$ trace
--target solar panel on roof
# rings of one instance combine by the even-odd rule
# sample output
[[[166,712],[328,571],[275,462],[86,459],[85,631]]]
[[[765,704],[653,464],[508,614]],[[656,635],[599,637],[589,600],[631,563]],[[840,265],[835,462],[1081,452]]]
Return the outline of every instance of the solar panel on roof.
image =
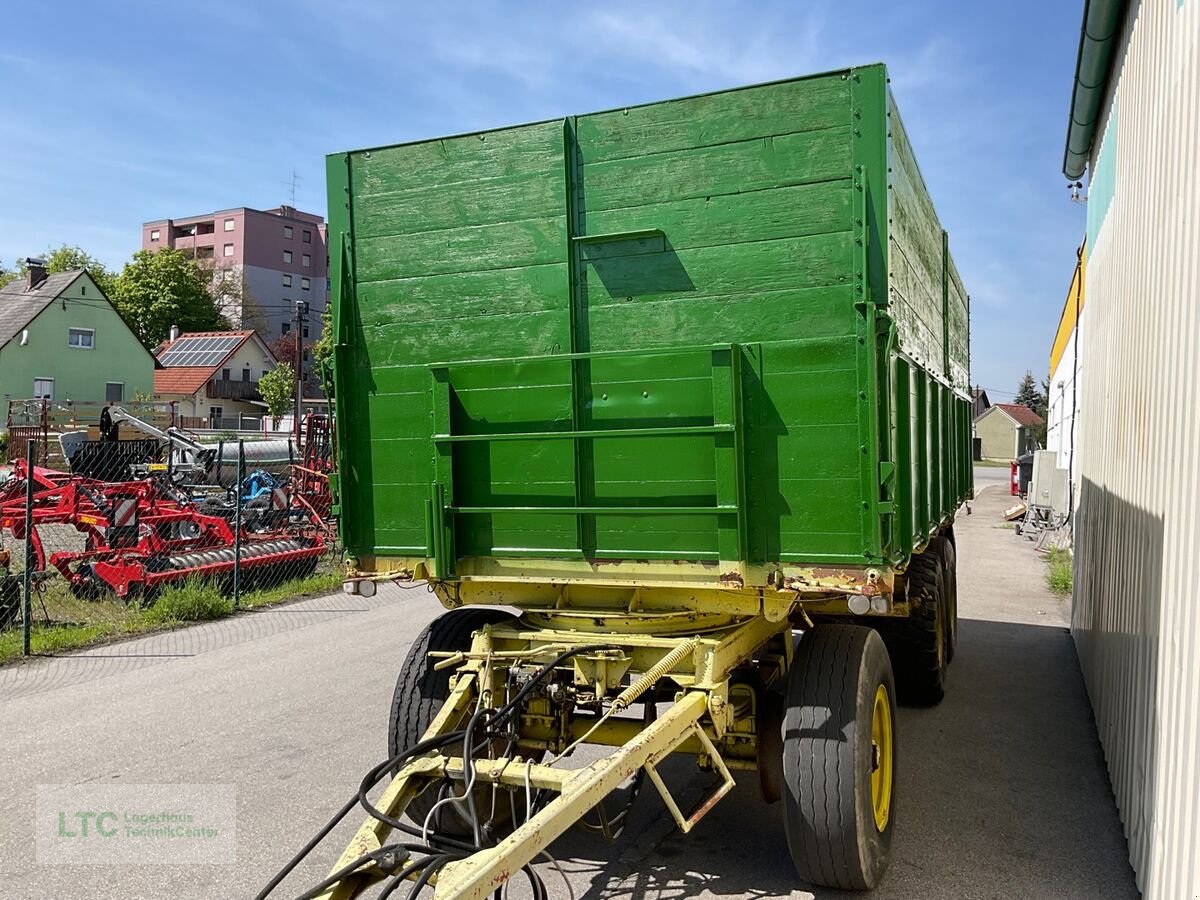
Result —
[[[233,335],[184,337],[176,340],[159,358],[160,363],[166,367],[197,366],[214,366],[220,363],[225,357],[242,339],[241,335]]]

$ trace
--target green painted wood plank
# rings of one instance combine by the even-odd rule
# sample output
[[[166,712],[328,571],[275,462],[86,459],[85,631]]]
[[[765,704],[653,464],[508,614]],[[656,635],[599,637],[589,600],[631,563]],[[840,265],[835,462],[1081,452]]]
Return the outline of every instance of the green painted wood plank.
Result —
[[[850,231],[851,195],[849,178],[729,194],[645,204],[616,209],[589,210],[587,217],[588,228],[598,232],[614,232],[653,228],[661,230],[673,249],[678,250],[845,231]],[[606,247],[604,255],[619,255],[620,247]]]
[[[740,193],[756,190],[845,179],[849,166],[849,124],[843,127],[823,131],[782,135],[749,141],[683,150],[673,153],[586,164],[583,170],[585,211],[635,207],[647,204]]]
[[[458,318],[478,318],[490,315],[517,315],[559,309],[566,313],[567,270],[564,262],[543,265],[483,271],[421,276],[404,279],[362,283],[358,286],[359,308],[363,326],[393,325],[401,322],[423,324]],[[432,341],[433,346],[442,346],[440,341]]]
[[[487,225],[453,228],[402,235],[360,238],[357,242],[359,276],[365,281],[379,281],[518,268],[554,264],[560,260],[562,244],[565,239],[565,220],[560,216]]]
[[[846,79],[840,73],[798,81],[752,87],[579,117],[577,129],[585,163],[660,153],[766,137],[789,132],[820,130],[847,124],[849,115],[849,91]]]

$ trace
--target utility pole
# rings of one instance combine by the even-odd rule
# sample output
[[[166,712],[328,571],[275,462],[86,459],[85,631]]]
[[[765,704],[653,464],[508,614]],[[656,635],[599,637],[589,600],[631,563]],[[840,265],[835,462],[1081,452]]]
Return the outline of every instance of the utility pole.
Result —
[[[298,299],[295,303],[295,309],[293,329],[295,337],[295,356],[294,415],[293,432],[297,447],[301,438],[301,426],[302,392],[303,348],[302,331],[305,314],[306,302]]]

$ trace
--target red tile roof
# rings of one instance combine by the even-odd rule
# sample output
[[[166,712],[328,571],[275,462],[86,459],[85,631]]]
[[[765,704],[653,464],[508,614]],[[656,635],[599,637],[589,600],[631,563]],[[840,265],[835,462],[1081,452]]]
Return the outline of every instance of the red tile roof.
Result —
[[[1020,425],[1025,426],[1032,426],[1041,424],[1044,421],[1042,417],[1032,410],[1025,406],[1020,404],[1010,404],[998,403],[993,406],[1004,411]]]
[[[154,394],[192,395],[200,390],[249,339],[256,333],[252,330],[239,331],[208,331],[181,333],[177,339],[190,338],[241,336],[241,340],[229,350],[219,362],[212,366],[162,366],[160,359],[154,374]],[[153,351],[157,360],[171,345],[171,341],[164,341]]]
[[[209,379],[213,376],[215,369],[208,367],[170,367],[156,369],[154,373],[154,393],[190,396],[202,388]]]

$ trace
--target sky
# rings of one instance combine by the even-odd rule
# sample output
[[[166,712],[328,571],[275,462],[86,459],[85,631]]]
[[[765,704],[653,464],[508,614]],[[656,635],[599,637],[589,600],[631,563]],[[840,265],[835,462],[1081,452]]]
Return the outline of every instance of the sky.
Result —
[[[1027,368],[1042,378],[1085,224],[1084,205],[1071,203],[1061,165],[1083,0],[1015,0],[1005,3],[838,0],[745,3],[719,2],[375,2],[371,0],[247,0],[181,4],[135,0],[62,0],[53,4],[26,3],[7,10],[0,64],[0,264],[63,244],[77,245],[118,269],[140,245],[141,222],[242,206],[270,208],[292,199],[300,209],[325,214],[324,156],[329,152],[434,137],[633,104],[884,60],[916,155],[972,301],[972,379],[997,402],[1010,400]]]

